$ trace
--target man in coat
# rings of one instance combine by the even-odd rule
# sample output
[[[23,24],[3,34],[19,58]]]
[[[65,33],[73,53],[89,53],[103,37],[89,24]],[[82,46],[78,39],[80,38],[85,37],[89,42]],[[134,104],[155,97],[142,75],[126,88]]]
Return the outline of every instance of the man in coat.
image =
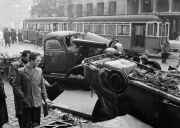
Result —
[[[8,116],[6,102],[5,100],[6,96],[4,90],[4,85],[2,75],[0,72],[0,128],[2,128],[4,124],[8,122]]]
[[[9,72],[8,80],[11,86],[13,86],[13,82],[16,76],[18,69],[24,67],[29,61],[29,56],[31,52],[32,51],[26,50],[24,50],[21,54],[21,58],[17,61],[12,63],[10,67]],[[24,128],[22,126],[22,103],[21,99],[20,99],[15,95],[14,94],[14,99],[16,114],[16,116],[18,119],[19,124],[20,128]],[[14,93],[14,90],[13,91]]]
[[[9,45],[10,48],[10,43],[11,41],[10,40],[11,34],[9,30],[8,29],[7,27],[4,31],[4,34],[5,46]]]
[[[37,66],[40,64],[41,60],[40,54],[35,53],[31,53],[29,57],[29,61],[24,67],[19,69],[15,79],[13,83],[13,86],[16,97],[17,96],[22,100],[23,106],[23,112],[22,116],[23,122],[23,128],[28,128],[35,127],[39,125],[40,125],[41,112],[42,100],[47,104],[51,104],[50,100],[48,100],[46,91],[45,86],[44,79],[43,81],[42,70]]]

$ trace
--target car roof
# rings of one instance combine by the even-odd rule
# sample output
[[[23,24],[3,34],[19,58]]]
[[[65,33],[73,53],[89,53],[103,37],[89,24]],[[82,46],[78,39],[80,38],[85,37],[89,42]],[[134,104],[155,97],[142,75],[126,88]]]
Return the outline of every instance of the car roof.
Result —
[[[70,35],[74,35],[78,33],[74,31],[57,31],[55,32],[51,32],[45,35],[44,39],[42,40],[47,40],[47,39],[55,37],[55,38],[59,37],[62,38],[60,37],[65,37]]]

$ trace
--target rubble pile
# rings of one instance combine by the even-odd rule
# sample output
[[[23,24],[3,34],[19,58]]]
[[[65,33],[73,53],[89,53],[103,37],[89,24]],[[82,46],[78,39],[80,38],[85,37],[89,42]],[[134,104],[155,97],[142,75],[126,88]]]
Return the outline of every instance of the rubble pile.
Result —
[[[147,70],[142,69],[138,68],[134,70],[129,74],[132,78],[136,78],[135,79],[140,81],[146,84],[154,87],[162,91],[164,91],[173,95],[180,97],[180,71],[176,71],[174,70],[165,72],[161,71],[156,71],[150,72]]]

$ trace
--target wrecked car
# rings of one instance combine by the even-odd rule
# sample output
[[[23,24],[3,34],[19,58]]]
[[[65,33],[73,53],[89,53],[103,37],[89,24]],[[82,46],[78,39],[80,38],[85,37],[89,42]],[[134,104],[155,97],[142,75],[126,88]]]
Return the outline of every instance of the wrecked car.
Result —
[[[90,83],[91,88],[97,93],[98,99],[94,108],[92,115],[95,121],[99,121],[111,119],[117,116],[128,114],[132,115],[138,118],[144,122],[152,126],[160,128],[170,128],[168,127],[179,128],[180,126],[179,122],[180,120],[180,91],[179,87],[180,79],[180,71],[167,71],[167,72],[155,69],[153,67],[144,65],[131,60],[132,59],[127,59],[123,56],[116,57],[116,56],[105,54],[97,56],[88,58],[83,60],[83,64],[85,71],[84,75],[86,80]]]

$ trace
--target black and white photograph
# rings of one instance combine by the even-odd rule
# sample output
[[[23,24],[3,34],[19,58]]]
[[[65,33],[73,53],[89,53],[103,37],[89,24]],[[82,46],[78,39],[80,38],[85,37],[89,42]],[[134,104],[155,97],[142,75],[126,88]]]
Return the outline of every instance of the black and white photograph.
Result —
[[[0,0],[0,106],[0,128],[180,128],[180,0]]]

